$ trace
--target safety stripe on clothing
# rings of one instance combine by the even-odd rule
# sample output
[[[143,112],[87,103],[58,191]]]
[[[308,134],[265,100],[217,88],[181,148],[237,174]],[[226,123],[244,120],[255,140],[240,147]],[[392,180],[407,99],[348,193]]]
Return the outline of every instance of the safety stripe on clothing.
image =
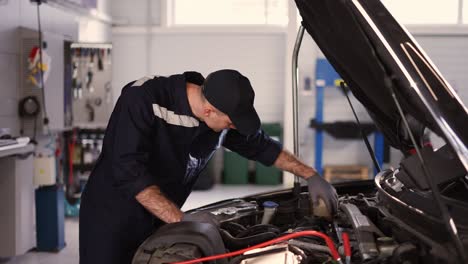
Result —
[[[146,76],[139,79],[133,83],[132,87],[136,86],[140,86],[144,84],[145,82],[154,78],[156,76],[154,75],[148,75],[150,76]]]
[[[179,115],[168,109],[157,104],[153,104],[153,111],[155,115],[156,116],[164,120],[168,123],[174,125],[186,127],[198,127],[200,122],[196,119],[192,117],[184,115]]]

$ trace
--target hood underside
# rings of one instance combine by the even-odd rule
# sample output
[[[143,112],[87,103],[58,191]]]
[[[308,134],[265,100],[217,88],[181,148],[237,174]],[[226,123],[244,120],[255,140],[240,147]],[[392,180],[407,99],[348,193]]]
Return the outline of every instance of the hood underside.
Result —
[[[414,147],[403,127],[402,120],[392,97],[392,90],[400,103],[417,139],[422,140],[424,127],[430,128],[434,132],[445,138],[462,161],[466,168],[468,167],[467,152],[468,133],[462,131],[468,120],[467,110],[457,95],[412,37],[392,16],[379,0],[295,0],[303,20],[302,24],[313,38],[335,69],[345,81],[354,95],[366,108],[376,124],[392,146],[404,151]]]

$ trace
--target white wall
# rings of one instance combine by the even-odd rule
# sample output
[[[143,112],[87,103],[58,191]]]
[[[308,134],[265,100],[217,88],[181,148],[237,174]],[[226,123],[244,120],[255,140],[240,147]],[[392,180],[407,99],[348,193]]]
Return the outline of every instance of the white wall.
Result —
[[[111,27],[109,24],[96,20],[85,17],[79,18],[79,23],[78,42],[93,42],[102,43],[111,42],[112,38],[112,34]]]
[[[416,34],[415,37],[418,42],[430,57],[435,65],[438,67],[442,74],[458,94],[466,107],[468,104],[468,28],[465,34],[450,35],[442,34]]]
[[[112,4],[110,8],[113,20],[119,24],[124,24],[128,26],[145,26],[149,24],[154,25],[161,25],[161,0],[134,0],[130,1],[126,0],[112,0]]]
[[[238,70],[249,78],[256,92],[255,106],[263,122],[281,122],[283,113],[283,97],[282,93],[284,81],[284,33],[279,32],[262,34],[254,33],[200,32],[180,33],[168,31],[157,31],[151,35],[151,44],[149,53],[145,47],[148,43],[145,34],[139,34],[125,33],[114,29],[114,72],[115,76],[113,85],[116,96],[125,84],[132,80],[137,79],[147,74],[164,75],[176,74],[191,70],[198,71],[205,75],[218,69],[229,68]]]

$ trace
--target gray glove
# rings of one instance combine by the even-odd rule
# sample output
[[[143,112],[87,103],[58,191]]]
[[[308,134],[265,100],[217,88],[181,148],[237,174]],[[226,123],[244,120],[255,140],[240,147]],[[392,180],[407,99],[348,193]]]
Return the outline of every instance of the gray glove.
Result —
[[[181,221],[196,222],[201,222],[213,224],[213,225],[218,226],[220,224],[215,215],[212,214],[208,212],[197,212],[193,213],[184,213],[183,217],[182,217]]]
[[[338,197],[335,188],[329,183],[317,174],[308,178],[307,177],[308,188],[309,194],[314,207],[318,206],[319,202],[319,199],[323,200],[331,216],[335,215],[337,211],[338,203]]]

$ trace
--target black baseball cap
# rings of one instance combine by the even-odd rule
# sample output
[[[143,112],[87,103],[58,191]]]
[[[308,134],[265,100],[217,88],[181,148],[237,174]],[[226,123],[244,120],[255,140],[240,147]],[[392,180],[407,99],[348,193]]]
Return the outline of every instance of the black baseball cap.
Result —
[[[229,117],[238,131],[242,134],[248,136],[256,133],[260,127],[260,120],[254,106],[254,100],[255,94],[249,80],[236,70],[224,69],[212,73],[207,76],[203,85],[203,93],[208,102],[222,112],[229,116]]]

